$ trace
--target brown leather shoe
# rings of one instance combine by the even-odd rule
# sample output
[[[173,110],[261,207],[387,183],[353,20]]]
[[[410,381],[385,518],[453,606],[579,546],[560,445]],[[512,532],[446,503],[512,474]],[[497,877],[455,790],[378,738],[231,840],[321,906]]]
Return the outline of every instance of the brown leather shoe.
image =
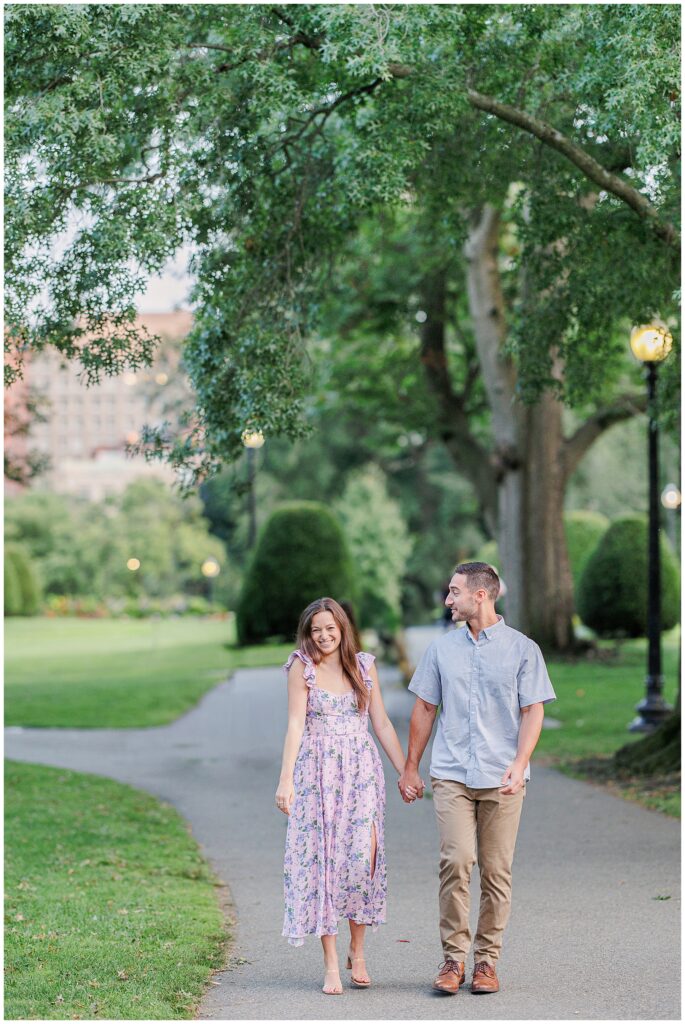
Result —
[[[471,990],[473,994],[484,994],[499,992],[499,984],[494,967],[486,962],[481,961],[475,964],[473,974]]]
[[[455,994],[458,992],[460,985],[464,983],[465,977],[465,963],[446,958],[444,962],[440,965],[439,972],[433,984],[434,989],[446,994]]]

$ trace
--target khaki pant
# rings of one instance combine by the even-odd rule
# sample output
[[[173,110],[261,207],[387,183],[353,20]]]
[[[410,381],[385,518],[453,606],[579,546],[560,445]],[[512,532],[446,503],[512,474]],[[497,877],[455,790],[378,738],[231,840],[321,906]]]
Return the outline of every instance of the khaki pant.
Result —
[[[440,840],[439,902],[440,910],[440,930],[444,957],[459,961],[466,961],[471,943],[469,920],[471,872],[477,856],[481,882],[481,895],[477,931],[474,944],[474,960],[495,964],[499,958],[504,930],[510,913],[513,856],[526,785],[515,795],[501,794],[497,788],[472,789],[456,781],[431,779]]]

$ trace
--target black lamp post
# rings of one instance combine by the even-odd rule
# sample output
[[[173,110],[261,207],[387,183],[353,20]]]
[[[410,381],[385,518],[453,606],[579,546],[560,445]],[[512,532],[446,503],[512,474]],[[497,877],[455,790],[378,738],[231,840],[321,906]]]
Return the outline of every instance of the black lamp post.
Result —
[[[249,528],[247,545],[250,550],[254,547],[257,532],[255,483],[256,469],[256,451],[264,445],[265,439],[261,431],[248,429],[243,432],[242,441],[247,450],[248,472],[248,506]]]
[[[649,479],[648,518],[648,597],[647,620],[648,658],[645,698],[636,706],[637,716],[628,727],[631,732],[652,732],[673,709],[663,698],[663,679],[661,663],[661,575],[659,541],[660,526],[658,468],[658,427],[656,401],[658,364],[668,356],[672,346],[672,338],[666,326],[657,322],[652,324],[636,328],[631,334],[631,347],[634,354],[646,367],[648,399],[648,457]]]
[[[214,557],[210,556],[201,564],[201,571],[207,582],[207,598],[210,604],[214,604],[214,584],[215,578],[220,574],[220,566],[218,562]]]

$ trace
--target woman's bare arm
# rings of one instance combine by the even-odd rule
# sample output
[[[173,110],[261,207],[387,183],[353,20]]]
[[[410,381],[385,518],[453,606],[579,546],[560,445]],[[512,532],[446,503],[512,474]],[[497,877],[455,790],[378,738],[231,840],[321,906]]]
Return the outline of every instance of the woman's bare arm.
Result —
[[[294,795],[293,777],[295,764],[300,747],[305,724],[308,691],[304,676],[304,666],[298,657],[293,663],[288,674],[288,723],[284,745],[280,778],[276,794],[276,803],[280,810],[289,815]]]

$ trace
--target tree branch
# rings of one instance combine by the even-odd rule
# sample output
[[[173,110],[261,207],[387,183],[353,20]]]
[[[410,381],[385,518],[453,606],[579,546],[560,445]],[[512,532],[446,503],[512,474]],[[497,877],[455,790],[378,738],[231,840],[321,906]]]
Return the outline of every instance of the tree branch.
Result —
[[[436,419],[440,438],[446,446],[455,465],[473,485],[490,525],[495,523],[497,515],[497,492],[494,472],[486,449],[472,433],[462,396],[454,391],[449,373],[445,345],[445,317],[446,273],[442,271],[429,279],[424,284],[422,304],[428,315],[421,329],[420,357],[430,389],[437,401]]]
[[[591,180],[626,203],[640,217],[651,222],[658,237],[672,247],[680,248],[679,234],[673,224],[660,222],[659,212],[647,198],[618,176],[608,171],[584,150],[552,126],[523,111],[503,103],[469,88],[466,93],[471,106],[491,114],[532,134],[545,144],[561,153]]]
[[[564,440],[562,451],[562,473],[564,480],[568,480],[592,445],[602,433],[614,425],[645,411],[647,406],[646,396],[638,394],[627,394],[621,396],[611,405],[598,410],[569,437]]]
[[[100,185],[141,184],[146,184],[151,183],[163,177],[165,172],[159,172],[140,178],[121,178],[121,177],[97,179],[72,185],[61,185],[54,183],[50,183],[40,188],[55,188],[65,197],[76,191]]]
[[[299,129],[288,134],[279,139],[277,144],[272,151],[272,154],[280,148],[284,148],[301,139],[311,125],[315,122],[317,117],[321,116],[321,120],[315,129],[316,133],[321,130],[327,119],[340,105],[355,97],[373,92],[385,80],[378,78],[371,82],[342,94],[330,104],[314,108],[307,116]]]

